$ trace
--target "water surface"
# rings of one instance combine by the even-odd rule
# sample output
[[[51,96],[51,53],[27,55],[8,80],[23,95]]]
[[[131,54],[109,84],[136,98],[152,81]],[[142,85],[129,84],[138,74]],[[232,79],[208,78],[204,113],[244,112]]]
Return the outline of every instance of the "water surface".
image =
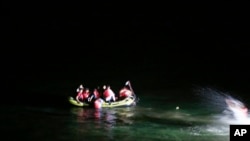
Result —
[[[70,140],[74,141],[83,140],[99,140],[106,141],[115,140],[126,141],[137,140],[150,141],[152,140],[167,141],[229,141],[229,124],[221,120],[222,114],[214,110],[208,109],[203,103],[199,102],[197,98],[191,98],[181,99],[179,94],[182,91],[161,91],[160,93],[168,93],[167,95],[155,96],[160,92],[145,93],[142,95],[138,95],[140,99],[137,105],[133,107],[116,108],[112,108],[97,110],[89,108],[81,108],[66,104],[57,106],[51,106],[45,104],[37,106],[27,105],[17,105],[13,106],[7,105],[1,108],[2,113],[1,120],[1,134],[9,140],[18,140],[16,139],[41,141],[48,140]],[[177,105],[180,109],[176,109]]]

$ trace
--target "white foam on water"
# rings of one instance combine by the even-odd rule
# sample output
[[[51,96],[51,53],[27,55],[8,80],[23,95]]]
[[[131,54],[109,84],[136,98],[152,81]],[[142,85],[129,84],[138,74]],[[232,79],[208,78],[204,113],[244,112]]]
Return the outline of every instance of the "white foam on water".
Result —
[[[250,115],[246,106],[242,101],[231,96],[230,94],[221,92],[220,91],[209,88],[207,89],[202,89],[198,92],[202,92],[200,94],[205,102],[206,106],[213,108],[212,111],[223,111],[220,113],[216,113],[212,116],[211,117],[212,122],[204,125],[200,125],[192,127],[191,133],[198,136],[201,135],[207,134],[220,135],[224,136],[229,134],[230,125],[236,124],[249,125],[250,123]]]
[[[245,103],[244,103],[240,100],[234,97],[228,93],[222,92],[218,90],[209,88],[203,88],[198,90],[200,96],[203,96],[201,97],[205,102],[205,106],[208,106],[209,108],[213,108],[213,111],[224,111],[219,115],[217,116],[218,121],[223,122],[221,123],[238,124],[249,124],[250,118],[248,111],[248,108],[247,108]],[[219,117],[221,118],[218,119],[218,116]]]

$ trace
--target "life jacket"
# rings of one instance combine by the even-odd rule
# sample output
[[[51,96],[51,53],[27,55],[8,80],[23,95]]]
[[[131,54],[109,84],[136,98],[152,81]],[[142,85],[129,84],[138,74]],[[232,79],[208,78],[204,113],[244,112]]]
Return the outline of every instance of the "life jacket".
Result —
[[[89,92],[84,91],[82,94],[84,100],[88,98],[89,96]]]
[[[79,91],[77,95],[78,99],[83,100],[84,100],[84,98],[83,91]]]
[[[124,98],[132,96],[132,92],[128,89],[126,88],[124,88],[120,90],[119,93],[119,97]]]
[[[94,102],[92,101],[100,98],[100,94],[96,88],[95,90],[94,88],[93,93],[91,93],[88,97],[88,102]]]
[[[113,93],[110,89],[106,89],[103,93],[103,95],[105,98],[110,97]]]
[[[112,99],[112,97],[114,102],[115,100],[115,93],[109,88],[108,88],[104,91],[103,95],[105,100],[108,101]]]
[[[95,99],[96,99],[100,98],[100,94],[97,89],[94,89],[93,93],[95,97]]]

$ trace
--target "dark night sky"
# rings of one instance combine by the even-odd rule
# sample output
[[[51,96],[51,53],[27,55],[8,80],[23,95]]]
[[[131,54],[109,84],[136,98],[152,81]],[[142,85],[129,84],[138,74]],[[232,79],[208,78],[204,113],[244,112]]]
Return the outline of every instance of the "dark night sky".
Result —
[[[61,1],[55,2],[25,2],[21,1],[15,2],[6,1],[2,3],[3,15],[2,17],[4,41],[6,48],[2,56],[4,76],[7,85],[13,82],[34,82],[56,80],[61,81],[85,79],[89,81],[96,79],[107,80],[110,78],[121,78],[121,82],[131,78],[138,84],[142,81],[158,84],[163,83],[181,82],[193,84],[220,84],[225,83],[237,87],[246,87],[249,83],[249,70],[248,66],[249,60],[249,31],[248,9],[245,4],[237,4],[230,2],[219,4],[193,3],[180,3],[176,4],[170,3],[161,4],[145,3],[135,3],[129,4],[123,3],[118,3],[94,2],[86,4],[75,2],[66,2]]]

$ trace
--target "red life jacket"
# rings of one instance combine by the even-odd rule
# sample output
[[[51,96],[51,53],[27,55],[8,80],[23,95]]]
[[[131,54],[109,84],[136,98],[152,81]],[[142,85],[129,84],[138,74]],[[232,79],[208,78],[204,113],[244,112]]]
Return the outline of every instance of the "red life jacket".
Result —
[[[113,96],[113,100],[115,100],[115,93],[109,88],[108,88],[104,91],[103,95],[105,100],[106,99],[111,99]]]
[[[120,90],[119,95],[121,98],[125,98],[131,96],[132,96],[132,92],[128,89],[124,88]]]
[[[110,97],[112,95],[112,91],[111,93],[110,89],[106,89],[103,93],[103,95],[106,99],[106,97]]]
[[[83,95],[83,99],[87,99],[89,96],[89,92],[84,91],[82,94]]]
[[[79,91],[77,95],[78,99],[83,100],[84,100],[83,91]]]
[[[100,94],[97,89],[94,89],[93,94],[94,92],[95,99],[96,99],[100,98]]]

